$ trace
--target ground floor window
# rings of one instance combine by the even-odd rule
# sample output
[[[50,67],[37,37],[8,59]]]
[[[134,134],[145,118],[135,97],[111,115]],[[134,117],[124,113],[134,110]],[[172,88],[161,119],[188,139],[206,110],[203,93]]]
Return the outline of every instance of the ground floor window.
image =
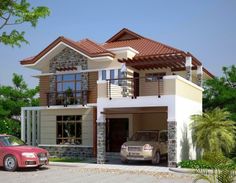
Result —
[[[80,115],[59,115],[61,116],[57,116],[57,144],[65,144],[78,145],[82,144],[82,116]]]

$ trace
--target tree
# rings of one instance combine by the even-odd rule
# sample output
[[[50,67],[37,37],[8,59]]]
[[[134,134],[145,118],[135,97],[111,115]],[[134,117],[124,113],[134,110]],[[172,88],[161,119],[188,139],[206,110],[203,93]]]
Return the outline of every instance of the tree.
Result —
[[[211,111],[206,112],[201,115],[192,115],[191,118],[193,121],[191,124],[191,129],[193,132],[193,141],[196,146],[204,150],[204,152],[213,152],[228,153],[234,148],[235,142],[235,132],[236,128],[234,125],[234,121],[230,120],[229,121],[230,113],[223,109],[217,108],[216,108]]]
[[[236,121],[236,67],[234,64],[233,66],[226,68],[228,67],[223,67],[223,71],[224,75],[223,77],[215,78],[211,80],[206,81],[204,85],[205,91],[204,90],[203,106],[204,110],[211,110],[217,107],[222,108],[226,108],[226,110],[230,112],[230,118],[235,121]]]
[[[24,81],[22,76],[21,75],[13,74],[13,80],[12,78],[13,86],[0,86],[0,134],[5,133],[13,135],[20,137],[20,119],[21,107],[32,106],[38,106],[39,104],[38,98],[35,98],[38,93],[39,89],[39,87],[38,86],[33,89],[29,89],[27,85]]]
[[[39,104],[38,98],[35,98],[35,97],[39,90],[38,86],[33,89],[29,89],[25,82],[24,81],[22,76],[14,73],[13,76],[12,83],[13,81],[13,86],[0,86],[0,119],[5,119],[5,118],[18,120],[17,119],[18,116],[19,118],[21,111],[21,107],[30,106],[38,106]]]
[[[25,33],[24,31],[20,32],[15,29],[14,29],[9,33],[5,32],[7,31],[2,32],[5,27],[7,27],[21,24],[26,23],[30,23],[32,27],[36,27],[37,24],[39,19],[42,18],[49,16],[50,12],[48,8],[43,6],[33,7],[31,7],[30,3],[26,0],[0,0],[0,42],[1,42],[6,45],[15,46],[21,46],[21,43],[28,43],[28,41],[24,38]]]

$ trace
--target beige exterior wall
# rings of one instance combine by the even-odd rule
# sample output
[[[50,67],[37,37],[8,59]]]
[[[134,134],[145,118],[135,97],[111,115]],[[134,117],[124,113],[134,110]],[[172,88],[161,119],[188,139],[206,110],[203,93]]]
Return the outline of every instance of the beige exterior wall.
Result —
[[[128,118],[129,120],[129,137],[131,137],[136,131],[143,130],[163,130],[167,129],[167,113],[147,113],[145,114],[120,114],[106,115],[106,118]]]
[[[118,59],[113,59],[115,60],[110,61],[112,60],[106,61],[102,61],[88,60],[88,69],[107,69],[111,68],[109,69],[116,68],[121,68],[122,63],[121,65],[121,63],[116,60]]]
[[[167,113],[147,113],[145,114],[134,114],[133,117],[133,133],[134,133],[139,130],[166,130],[167,128]]]
[[[142,78],[141,80],[140,78],[140,96],[153,96],[158,94],[158,82],[146,82],[145,76],[147,75],[145,74],[152,73],[166,73],[166,75],[170,75],[172,74],[170,69],[152,69],[154,70],[142,71],[139,73]]]
[[[87,146],[93,146],[93,110],[91,109],[48,109],[46,110],[41,110],[41,124],[40,133],[41,131],[40,138],[40,144],[56,144],[56,129],[57,131],[56,122],[56,116],[59,115],[82,115],[82,145]]]

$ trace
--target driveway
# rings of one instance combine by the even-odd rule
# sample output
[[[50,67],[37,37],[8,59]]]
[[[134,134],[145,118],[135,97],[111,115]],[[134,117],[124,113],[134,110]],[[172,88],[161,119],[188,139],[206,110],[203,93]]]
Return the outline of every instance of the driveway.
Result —
[[[165,183],[163,182],[172,183],[188,183],[192,182],[192,176],[188,175],[173,173],[166,171],[165,172],[159,171],[147,171],[140,169],[133,169],[131,165],[128,169],[121,169],[114,167],[90,167],[86,165],[84,166],[69,166],[49,166],[45,168],[37,169],[26,169],[14,172],[7,172],[1,169],[0,170],[0,182],[9,183],[49,183],[47,182],[56,183],[117,183],[144,183],[142,182],[151,183],[158,183],[156,182]]]

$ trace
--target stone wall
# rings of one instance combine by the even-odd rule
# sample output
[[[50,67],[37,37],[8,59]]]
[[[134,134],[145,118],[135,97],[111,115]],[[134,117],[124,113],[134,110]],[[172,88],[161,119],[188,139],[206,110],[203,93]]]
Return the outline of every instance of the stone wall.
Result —
[[[176,121],[168,121],[168,166],[171,167],[176,167],[177,165],[177,136],[176,132],[177,128],[177,124]]]
[[[62,68],[81,67],[81,70],[87,70],[88,66],[88,59],[84,56],[69,48],[64,48],[60,53],[50,60],[49,71],[51,73],[56,73],[57,69]],[[88,90],[88,73],[81,73],[81,78],[82,82],[81,84],[82,88],[80,89],[84,90]],[[50,76],[50,92],[55,92],[56,90],[55,84],[56,76]]]
[[[58,145],[52,145],[48,146],[40,145],[38,146],[45,149],[49,152],[50,156],[57,157],[64,157],[81,158],[89,158],[93,157],[93,148],[91,147],[72,146]]]
[[[107,123],[103,122],[101,123],[97,123],[97,163],[100,164],[104,164],[106,159],[106,144],[105,142],[106,124]]]

